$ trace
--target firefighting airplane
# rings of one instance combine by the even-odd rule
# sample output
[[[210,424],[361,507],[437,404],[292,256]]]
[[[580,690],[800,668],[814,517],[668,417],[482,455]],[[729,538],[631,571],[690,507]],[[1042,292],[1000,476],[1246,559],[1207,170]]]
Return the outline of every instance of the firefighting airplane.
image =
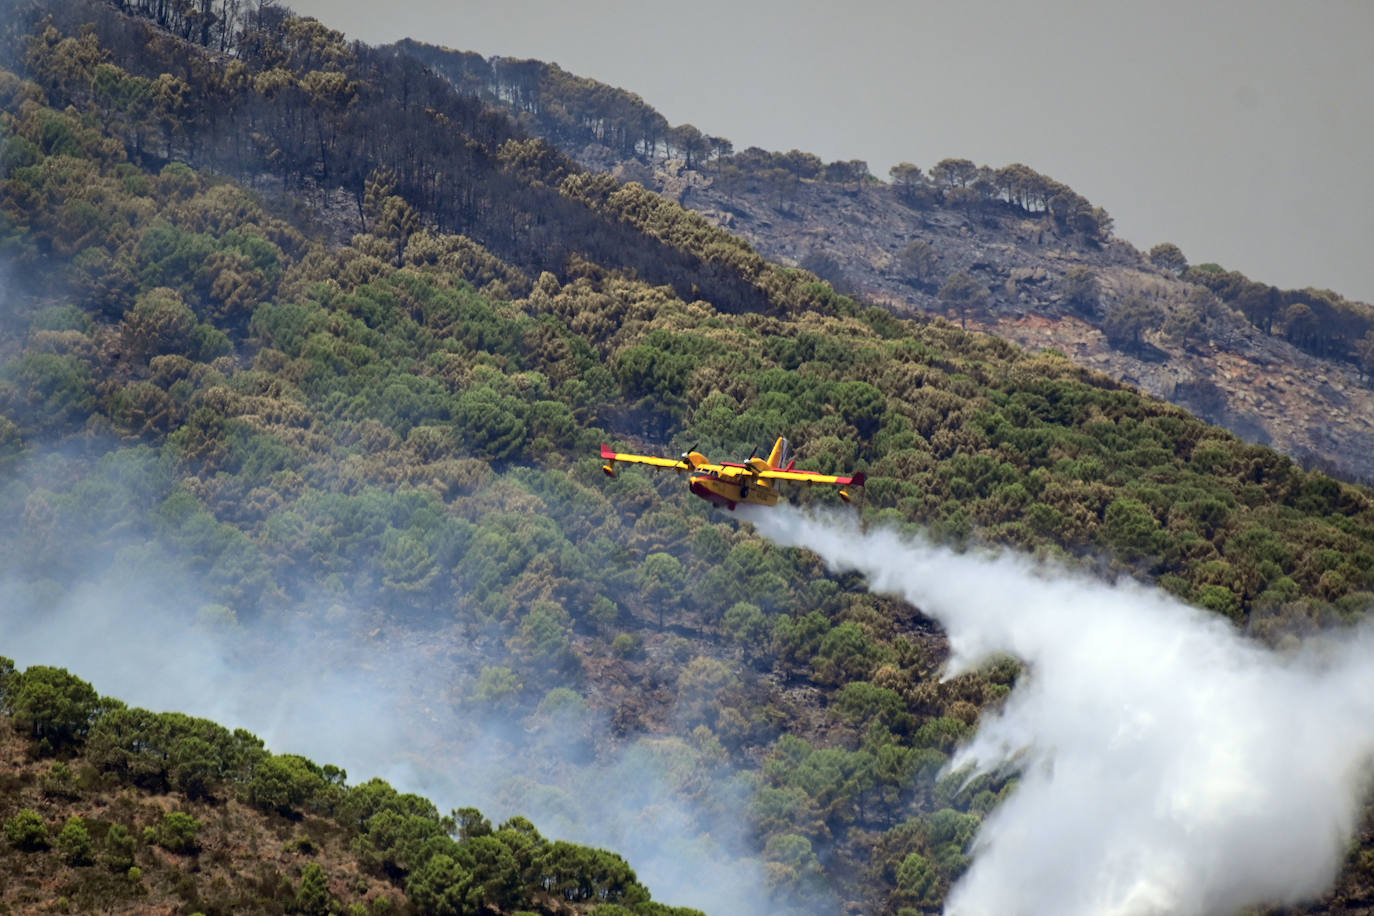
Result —
[[[751,455],[745,463],[709,463],[705,456],[693,449],[685,453],[677,460],[648,456],[617,453],[602,444],[603,471],[610,477],[616,477],[615,462],[635,463],[689,472],[689,488],[692,493],[717,505],[722,505],[733,511],[739,502],[772,506],[778,502],[778,493],[772,481],[785,480],[808,485],[831,484],[842,486],[864,486],[865,474],[861,471],[850,477],[831,476],[811,471],[797,470],[790,456],[790,445],[786,438],[778,438],[767,460]],[[848,503],[852,494],[842,488],[838,495]]]

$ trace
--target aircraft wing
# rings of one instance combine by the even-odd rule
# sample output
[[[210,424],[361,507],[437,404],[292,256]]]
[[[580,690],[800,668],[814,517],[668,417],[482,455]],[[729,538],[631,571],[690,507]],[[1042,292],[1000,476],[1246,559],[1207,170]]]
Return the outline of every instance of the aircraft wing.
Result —
[[[642,464],[681,471],[692,470],[686,461],[657,457],[620,453],[616,453],[603,443],[601,454],[602,459],[609,462],[613,461]]]
[[[861,471],[850,477],[835,476],[806,471],[778,469],[759,471],[756,476],[761,479],[768,479],[785,480],[805,484],[826,484],[864,486],[866,475]]]

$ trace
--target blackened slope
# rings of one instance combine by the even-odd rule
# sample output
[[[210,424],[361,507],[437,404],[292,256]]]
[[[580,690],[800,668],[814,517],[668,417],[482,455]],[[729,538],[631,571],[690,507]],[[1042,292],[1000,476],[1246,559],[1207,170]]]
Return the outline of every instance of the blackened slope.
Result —
[[[267,190],[275,187],[315,203],[352,201],[358,229],[368,228],[363,213],[368,177],[381,168],[395,175],[395,191],[439,231],[466,234],[504,259],[534,274],[548,268],[566,279],[588,261],[607,269],[628,270],[650,283],[670,285],[683,299],[707,298],[721,311],[780,311],[794,306],[777,286],[762,285],[731,263],[711,258],[709,249],[666,241],[619,212],[589,206],[585,197],[562,193],[564,181],[582,170],[561,154],[525,135],[509,117],[456,90],[417,61],[395,51],[352,44],[314,20],[293,18],[276,7],[249,22],[228,46],[233,58],[195,44],[96,0],[28,7],[15,21],[19,30],[49,15],[53,26],[31,74],[54,100],[105,103],[116,129],[149,164],[175,159],[230,175]],[[132,74],[148,101],[141,110],[127,112],[103,97],[95,73],[102,58],[82,58],[79,45],[56,47],[89,23],[109,62]]]
[[[1176,246],[1161,243],[1146,256],[1121,240],[1109,240],[1110,219],[1067,186],[1018,163],[995,169],[949,158],[924,171],[906,162],[891,169],[891,186],[873,180],[863,163],[823,161],[799,150],[779,153],[750,148],[733,153],[730,142],[685,125],[673,126],[635,93],[577,76],[543,61],[490,58],[406,40],[395,45],[463,89],[511,112],[531,133],[544,138],[584,165],[635,180],[722,225],[774,263],[802,265],[844,292],[905,312],[957,313],[961,320],[1031,348],[1053,347],[1095,368],[1187,408],[1251,441],[1259,441],[1347,479],[1374,481],[1374,398],[1367,381],[1374,373],[1374,309],[1324,289],[1279,289],[1210,264],[1190,266]],[[939,294],[951,277],[971,277],[977,301],[960,303]],[[1096,285],[1091,297],[1082,296],[1085,278]]]

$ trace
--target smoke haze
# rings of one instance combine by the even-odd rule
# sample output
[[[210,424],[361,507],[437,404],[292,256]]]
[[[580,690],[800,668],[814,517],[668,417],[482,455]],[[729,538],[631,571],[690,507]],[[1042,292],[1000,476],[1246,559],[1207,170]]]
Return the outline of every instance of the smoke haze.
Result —
[[[679,741],[644,739],[616,752],[603,719],[582,707],[524,719],[455,705],[453,685],[473,672],[460,647],[391,627],[378,632],[368,611],[323,600],[290,616],[280,615],[242,626],[202,612],[191,580],[146,582],[121,572],[114,570],[89,583],[32,585],[0,576],[0,651],[22,667],[42,663],[66,668],[106,695],[157,711],[174,710],[250,730],[275,753],[295,753],[346,768],[352,785],[379,775],[398,789],[427,796],[442,810],[474,805],[494,822],[519,814],[530,818],[545,836],[613,850],[625,857],[657,901],[719,914],[769,913],[761,866],[744,844],[739,786],[722,779],[700,807],[683,799],[675,774],[691,751]]]
[[[950,892],[947,914],[1112,914],[1116,916],[1223,913],[1259,903],[1289,904],[1319,896],[1333,880],[1359,823],[1374,745],[1374,635],[1368,628],[1291,655],[1279,655],[1241,637],[1226,621],[1134,583],[1106,584],[1009,554],[957,553],[881,530],[863,532],[852,517],[779,508],[746,516],[771,540],[816,551],[832,569],[862,572],[874,590],[900,595],[945,625],[951,645],[950,676],[968,670],[995,653],[1012,653],[1028,667],[999,714],[985,714],[975,736],[950,764],[985,772],[1014,767],[1022,773],[1010,797],[986,818],[973,846],[973,865]]]

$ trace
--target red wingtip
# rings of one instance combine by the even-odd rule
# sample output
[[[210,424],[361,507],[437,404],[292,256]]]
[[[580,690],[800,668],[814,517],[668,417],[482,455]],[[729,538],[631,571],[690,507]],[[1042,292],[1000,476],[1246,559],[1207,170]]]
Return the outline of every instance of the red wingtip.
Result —
[[[862,470],[853,476],[850,481],[850,485],[855,486],[864,486],[866,479],[866,475]]]
[[[608,445],[602,444],[601,447],[601,458],[609,460],[614,458],[615,453]]]

